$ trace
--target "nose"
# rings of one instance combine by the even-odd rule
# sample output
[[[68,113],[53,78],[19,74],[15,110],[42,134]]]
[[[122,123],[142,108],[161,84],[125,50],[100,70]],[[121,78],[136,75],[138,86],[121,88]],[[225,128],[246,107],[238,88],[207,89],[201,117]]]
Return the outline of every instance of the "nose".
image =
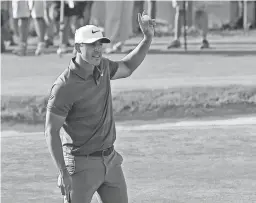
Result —
[[[97,42],[93,45],[95,45],[95,50],[101,50],[103,46],[102,45],[101,43]]]
[[[95,46],[95,50],[96,52],[100,52],[102,50],[102,46],[98,45],[99,46]]]

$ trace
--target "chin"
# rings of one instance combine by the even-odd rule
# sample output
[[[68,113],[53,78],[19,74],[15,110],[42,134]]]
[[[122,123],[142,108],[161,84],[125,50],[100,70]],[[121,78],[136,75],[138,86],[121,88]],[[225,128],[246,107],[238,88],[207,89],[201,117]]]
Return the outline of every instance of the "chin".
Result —
[[[97,60],[95,60],[93,61],[93,65],[97,66],[100,65],[101,61],[101,59]]]

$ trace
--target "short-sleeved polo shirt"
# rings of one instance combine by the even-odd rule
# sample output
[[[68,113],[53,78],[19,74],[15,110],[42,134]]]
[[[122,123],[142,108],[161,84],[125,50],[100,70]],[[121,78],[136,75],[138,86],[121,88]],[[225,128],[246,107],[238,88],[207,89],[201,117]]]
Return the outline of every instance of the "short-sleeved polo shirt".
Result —
[[[70,63],[69,67],[57,78],[52,87],[47,106],[47,110],[55,114],[66,117],[63,127],[64,132],[62,142],[64,151],[65,151],[74,155],[86,155],[108,148],[112,146],[116,138],[115,122],[114,121],[112,107],[112,100],[110,80],[115,74],[118,68],[118,63],[105,58],[103,58],[99,66],[94,67],[93,71],[87,70],[85,68],[81,67],[75,62],[75,58],[73,58]]]

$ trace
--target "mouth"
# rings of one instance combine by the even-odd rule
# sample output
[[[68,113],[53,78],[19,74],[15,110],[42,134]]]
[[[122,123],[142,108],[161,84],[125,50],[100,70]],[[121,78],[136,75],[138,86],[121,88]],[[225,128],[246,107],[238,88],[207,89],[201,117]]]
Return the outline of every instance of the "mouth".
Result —
[[[97,59],[101,59],[101,56],[93,56],[93,58]]]

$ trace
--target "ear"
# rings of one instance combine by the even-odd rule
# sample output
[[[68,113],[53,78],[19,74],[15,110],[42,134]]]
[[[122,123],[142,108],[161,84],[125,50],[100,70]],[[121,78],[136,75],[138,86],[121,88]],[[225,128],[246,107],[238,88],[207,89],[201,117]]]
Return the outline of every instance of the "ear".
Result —
[[[78,53],[81,53],[80,46],[80,44],[75,44],[75,48]]]

